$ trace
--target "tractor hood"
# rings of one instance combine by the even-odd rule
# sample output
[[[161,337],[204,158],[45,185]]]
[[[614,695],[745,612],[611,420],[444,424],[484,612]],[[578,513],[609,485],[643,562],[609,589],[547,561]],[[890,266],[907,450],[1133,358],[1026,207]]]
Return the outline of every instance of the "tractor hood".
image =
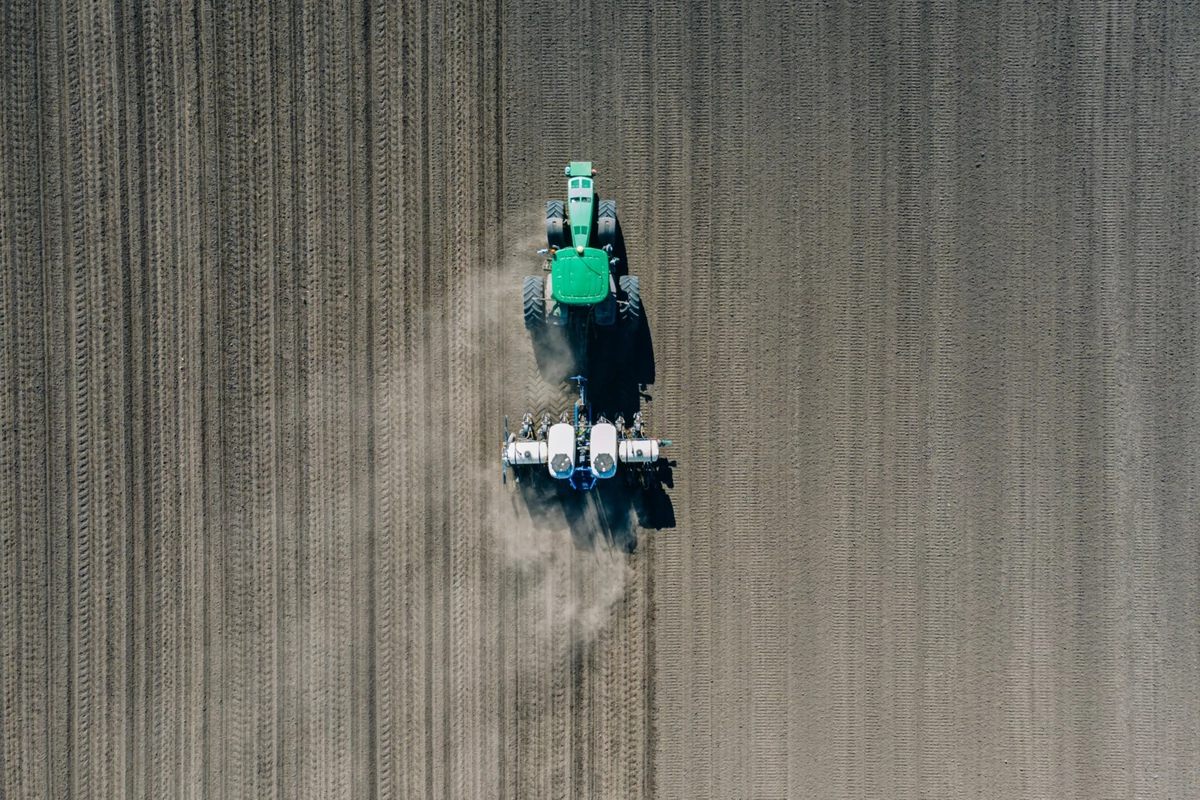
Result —
[[[603,250],[592,248],[583,248],[582,254],[576,249],[565,249],[556,251],[552,265],[552,287],[554,299],[561,303],[572,305],[593,305],[604,300],[609,293],[609,255]]]

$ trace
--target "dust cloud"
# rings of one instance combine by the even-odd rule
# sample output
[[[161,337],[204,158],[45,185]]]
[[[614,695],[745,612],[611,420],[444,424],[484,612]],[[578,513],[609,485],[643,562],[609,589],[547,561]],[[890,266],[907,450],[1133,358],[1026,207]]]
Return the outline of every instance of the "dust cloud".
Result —
[[[511,483],[490,488],[485,522],[491,531],[497,552],[503,555],[507,569],[516,574],[520,606],[539,610],[540,619],[526,621],[537,624],[566,623],[576,644],[589,640],[601,632],[611,620],[614,607],[624,598],[629,576],[627,554],[613,543],[598,512],[598,499],[590,493],[571,495],[542,486],[514,489]],[[494,485],[495,474],[488,474]]]

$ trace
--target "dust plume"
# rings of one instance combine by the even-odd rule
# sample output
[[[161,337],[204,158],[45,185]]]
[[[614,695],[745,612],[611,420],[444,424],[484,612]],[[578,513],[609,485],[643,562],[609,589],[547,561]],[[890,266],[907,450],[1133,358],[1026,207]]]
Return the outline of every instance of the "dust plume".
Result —
[[[624,598],[628,577],[627,555],[613,541],[599,510],[600,497],[593,493],[568,494],[569,490],[538,486],[514,490],[509,486],[495,486],[490,493],[486,519],[498,552],[504,556],[507,567],[515,574],[524,605],[540,610],[539,625],[566,624],[570,629],[572,642],[577,644],[595,637],[611,620],[614,607]]]

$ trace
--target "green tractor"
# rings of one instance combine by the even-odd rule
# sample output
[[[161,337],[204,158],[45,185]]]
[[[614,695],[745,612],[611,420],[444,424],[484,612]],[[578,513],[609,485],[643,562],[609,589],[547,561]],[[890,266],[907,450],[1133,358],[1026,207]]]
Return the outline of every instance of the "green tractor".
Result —
[[[527,329],[536,334],[549,326],[564,329],[577,353],[581,353],[595,326],[635,331],[640,323],[641,303],[637,277],[613,274],[621,259],[613,253],[618,244],[616,201],[598,199],[594,187],[595,171],[590,162],[571,162],[564,170],[567,180],[567,203],[553,199],[546,203],[547,248],[538,252],[548,256],[544,266],[547,276],[531,276],[523,279],[524,320]]]

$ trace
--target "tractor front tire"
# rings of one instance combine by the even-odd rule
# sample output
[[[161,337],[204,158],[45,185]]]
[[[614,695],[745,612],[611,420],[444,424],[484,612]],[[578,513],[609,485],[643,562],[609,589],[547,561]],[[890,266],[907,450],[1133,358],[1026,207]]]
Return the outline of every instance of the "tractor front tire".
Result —
[[[548,200],[546,204],[546,230],[548,247],[552,249],[561,249],[566,246],[564,205],[561,200]]]
[[[523,308],[525,328],[532,331],[541,329],[545,321],[545,303],[543,278],[539,276],[529,276],[524,279],[523,290]]]
[[[625,301],[620,310],[621,323],[630,331],[636,331],[640,324],[642,310],[641,307],[639,281],[637,276],[624,275],[620,277],[620,288],[625,297]]]

